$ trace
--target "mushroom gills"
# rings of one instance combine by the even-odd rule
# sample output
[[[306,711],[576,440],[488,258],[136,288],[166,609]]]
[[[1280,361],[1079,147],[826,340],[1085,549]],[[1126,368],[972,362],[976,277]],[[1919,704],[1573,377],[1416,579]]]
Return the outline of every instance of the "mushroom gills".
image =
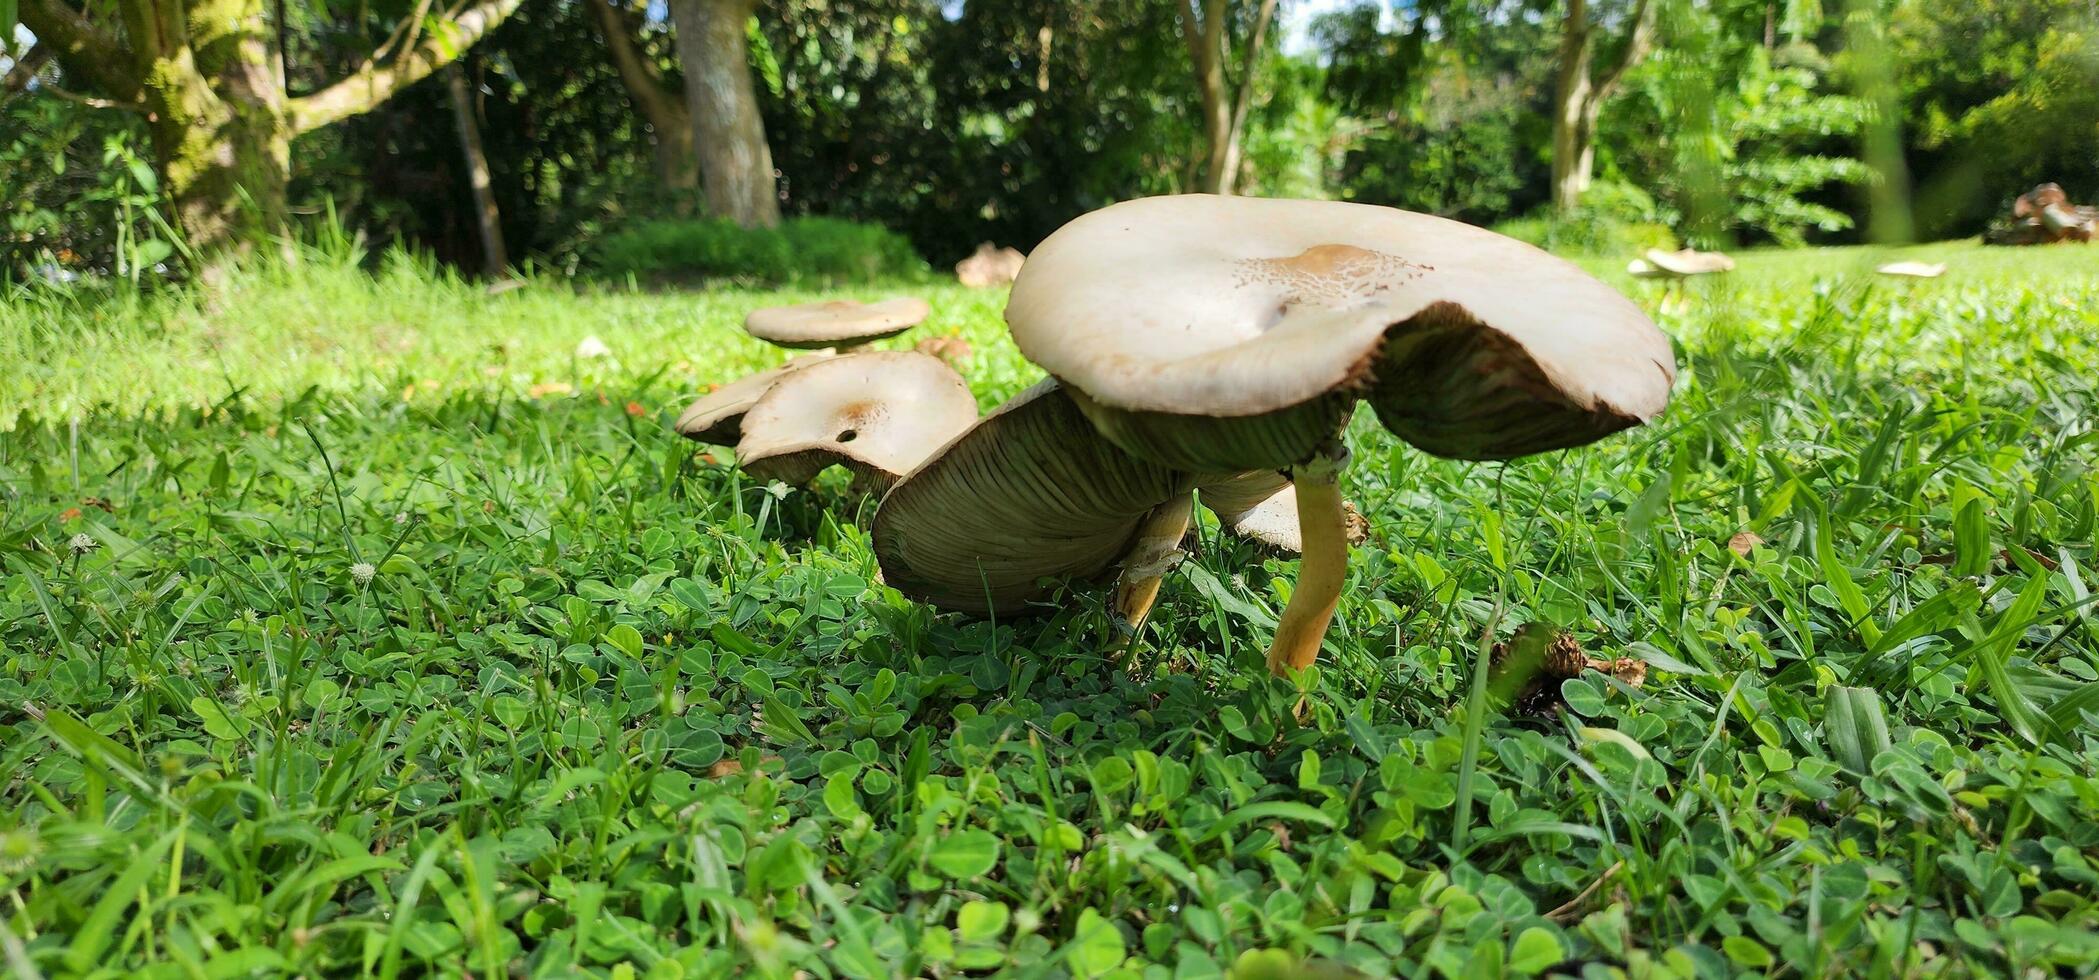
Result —
[[[1058,579],[1090,579],[1103,575],[1129,553],[1144,520],[1165,502],[1184,496],[1194,487],[1194,475],[1133,457],[1102,438],[1085,419],[1067,390],[1048,380],[1015,397],[963,433],[894,485],[877,510],[871,537],[886,582],[907,596],[944,609],[978,615],[1017,615],[1052,592]]]
[[[718,445],[733,446],[742,438],[741,423],[744,416],[771,387],[786,375],[828,359],[831,355],[819,352],[792,358],[780,366],[743,377],[723,385],[697,399],[681,415],[674,425],[677,432],[696,441]]]
[[[1412,445],[1434,455],[1467,460],[1500,460],[1582,445],[1644,422],[1640,416],[1601,400],[1592,405],[1576,404],[1519,343],[1453,304],[1434,304],[1389,332],[1374,369],[1376,380],[1367,398],[1384,426]],[[1654,372],[1665,377],[1670,369],[1657,363]]]

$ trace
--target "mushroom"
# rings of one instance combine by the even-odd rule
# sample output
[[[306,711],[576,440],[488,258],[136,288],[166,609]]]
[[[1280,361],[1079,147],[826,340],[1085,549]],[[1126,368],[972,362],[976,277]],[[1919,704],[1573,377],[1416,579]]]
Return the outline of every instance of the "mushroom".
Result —
[[[963,379],[939,359],[909,351],[875,351],[829,358],[783,374],[751,405],[740,421],[741,436],[735,447],[739,467],[757,478],[804,484],[833,464],[847,466],[862,485],[882,490],[977,420],[977,403]]]
[[[1050,593],[1052,579],[1096,579],[1115,567],[1123,571],[1114,606],[1123,624],[1141,623],[1157,593],[1160,579],[1178,559],[1191,512],[1194,475],[1133,456],[1102,437],[1081,412],[1070,391],[1049,380],[1024,391],[968,428],[892,486],[873,519],[872,542],[885,582],[913,599],[976,615],[1014,616]]]
[[[1301,553],[1302,545],[1294,486],[1286,476],[1273,469],[1243,473],[1201,483],[1197,489],[1200,503],[1218,517],[1221,526],[1227,533],[1286,553]],[[1348,544],[1357,545],[1368,539],[1368,524],[1354,507],[1344,501],[1344,522]]]
[[[1671,277],[1678,278],[1732,271],[1735,267],[1734,261],[1727,255],[1715,252],[1702,252],[1695,249],[1687,248],[1673,252],[1652,248],[1643,253],[1644,262],[1635,259],[1635,265],[1643,264],[1652,269],[1644,275],[1650,277]],[[1627,270],[1636,275],[1644,274],[1630,265]]]
[[[931,310],[924,300],[906,297],[870,303],[843,300],[757,309],[746,316],[745,330],[758,339],[786,348],[834,351],[897,335],[922,322]]]
[[[1918,261],[1899,261],[1884,264],[1877,267],[1876,272],[1883,275],[1906,278],[1937,278],[1945,273],[1947,266],[1943,263],[1929,263]]]
[[[990,242],[981,242],[972,255],[957,263],[954,270],[962,287],[981,288],[1004,285],[1013,281],[1025,261],[1025,255],[1010,247],[996,247]]]
[[[1367,205],[1192,195],[1131,200],[1075,219],[1038,246],[1015,283],[1006,314],[1019,350],[1062,382],[1071,402],[1102,435],[1135,459],[1194,474],[1284,470],[1293,482],[1303,554],[1299,578],[1267,656],[1277,674],[1313,664],[1346,575],[1348,521],[1336,480],[1347,459],[1341,432],[1357,401],[1368,400],[1382,424],[1419,448],[1446,457],[1491,461],[1580,445],[1653,418],[1665,407],[1676,369],[1668,340],[1634,304],[1570,263],[1508,237],[1439,218]],[[1023,554],[996,538],[978,547],[977,559],[997,567]],[[1117,500],[1126,515],[1142,502]]]
[[[720,445],[735,445],[741,438],[741,422],[746,413],[777,381],[788,374],[829,358],[829,354],[814,353],[791,359],[781,366],[744,377],[719,387],[692,403],[681,415],[674,425],[675,431],[697,441]]]

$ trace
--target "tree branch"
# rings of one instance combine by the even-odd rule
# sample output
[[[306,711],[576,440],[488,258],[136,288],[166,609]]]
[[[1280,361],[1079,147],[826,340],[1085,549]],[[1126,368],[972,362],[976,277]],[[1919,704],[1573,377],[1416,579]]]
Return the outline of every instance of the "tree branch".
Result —
[[[0,78],[0,102],[23,91],[43,68],[54,56],[54,51],[47,45],[38,44],[31,47],[15,58],[6,75]]]
[[[1210,56],[1203,48],[1203,30],[1200,24],[1197,8],[1198,0],[1184,0],[1184,2],[1176,4],[1176,15],[1180,25],[1180,31],[1193,59],[1196,70],[1201,73],[1207,63]]]
[[[1234,106],[1230,133],[1235,141],[1243,131],[1250,109],[1255,81],[1266,34],[1277,5],[1277,0],[1263,0],[1257,14],[1249,42]]]
[[[1652,0],[1640,0],[1633,17],[1633,23],[1627,38],[1625,47],[1619,58],[1595,84],[1591,96],[1598,104],[1608,99],[1627,73],[1649,54],[1654,46],[1659,6]]]
[[[638,108],[656,130],[668,139],[673,129],[688,131],[690,126],[682,93],[669,87],[657,66],[636,41],[636,26],[630,13],[615,8],[606,0],[588,0],[588,5],[596,20],[612,62],[626,89]]]
[[[38,39],[40,48],[48,47],[66,72],[88,80],[115,98],[126,101],[136,101],[140,93],[140,81],[126,67],[132,60],[131,54],[120,41],[59,0],[21,0],[18,15],[21,21]]]
[[[450,63],[506,19],[520,6],[523,0],[480,0],[449,16],[431,34],[384,65],[368,64],[351,76],[310,95],[289,100],[286,111],[296,133],[306,133],[348,117],[372,110],[397,92]]]

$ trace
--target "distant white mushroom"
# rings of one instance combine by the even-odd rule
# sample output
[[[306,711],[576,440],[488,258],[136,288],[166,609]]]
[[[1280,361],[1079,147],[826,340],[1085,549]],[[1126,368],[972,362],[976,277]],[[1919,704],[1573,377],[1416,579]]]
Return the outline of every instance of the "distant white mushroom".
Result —
[[[1879,274],[1898,277],[1930,279],[1939,277],[1945,273],[1947,266],[1943,263],[1927,263],[1919,261],[1899,261],[1884,264],[1875,269]]]
[[[1637,259],[1628,265],[1628,273],[1644,278],[1681,278],[1732,271],[1735,267],[1734,261],[1727,255],[1715,252],[1704,252],[1687,248],[1673,252],[1657,249],[1648,249],[1641,259]]]
[[[982,288],[1009,284],[1014,281],[1025,261],[1025,255],[1010,247],[995,247],[991,242],[982,242],[972,255],[957,263],[955,269],[959,283],[968,288]]]
[[[575,351],[575,356],[579,359],[597,359],[610,356],[613,352],[597,335],[587,335],[578,345]]]
[[[871,303],[841,300],[755,310],[745,318],[745,330],[755,338],[790,349],[835,350],[857,346],[896,335],[922,322],[931,310],[924,300],[906,297]]]

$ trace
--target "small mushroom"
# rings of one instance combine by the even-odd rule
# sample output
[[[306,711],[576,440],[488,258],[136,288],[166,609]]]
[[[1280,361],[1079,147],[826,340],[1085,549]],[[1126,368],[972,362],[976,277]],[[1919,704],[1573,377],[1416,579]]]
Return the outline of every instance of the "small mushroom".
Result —
[[[674,425],[675,431],[697,441],[719,445],[734,445],[742,438],[741,423],[746,413],[776,382],[790,373],[828,359],[831,355],[818,353],[793,358],[781,366],[744,377],[719,387],[692,403],[681,415]]]
[[[745,328],[752,336],[775,345],[794,349],[833,350],[853,347],[900,334],[923,321],[931,309],[924,300],[905,297],[870,303],[840,300],[781,307],[763,308],[752,312],[745,318]]]
[[[1676,368],[1668,341],[1635,305],[1573,265],[1514,239],[1436,217],[1358,204],[1189,195],[1129,201],[1077,218],[1039,245],[1016,281],[1006,315],[1020,351],[1063,383],[1073,405],[1111,442],[1136,459],[1199,474],[1283,469],[1292,478],[1303,553],[1299,582],[1281,618],[1267,661],[1276,674],[1313,664],[1346,577],[1348,521],[1336,480],[1347,459],[1340,434],[1357,401],[1367,399],[1385,426],[1428,453],[1490,461],[1580,445],[1655,417],[1666,404]],[[979,561],[1010,559],[996,541],[979,547]]]
[[[787,373],[773,382],[742,417],[736,451],[739,467],[757,478],[802,485],[833,464],[850,468],[863,487],[885,488],[977,420],[977,404],[963,379],[937,358],[909,351],[875,351],[829,358]]]
[[[967,257],[956,264],[955,271],[960,284],[971,289],[1005,285],[1013,281],[1024,264],[1026,256],[1011,247],[996,247],[990,242],[982,242],[971,256]]]
[[[970,427],[893,486],[876,512],[871,539],[886,583],[913,599],[976,615],[1015,616],[1049,594],[1056,579],[1095,579],[1118,567],[1125,573],[1115,603],[1124,623],[1141,622],[1158,590],[1158,581],[1177,559],[1190,514],[1194,475],[1134,457],[1103,438],[1086,420],[1067,389],[1047,380],[1021,393]]]
[[[1294,554],[1303,552],[1294,486],[1286,476],[1274,470],[1252,471],[1201,483],[1198,488],[1198,499],[1203,506],[1217,516],[1223,529],[1234,536],[1261,544],[1279,551]],[[1354,506],[1344,501],[1344,523],[1349,545],[1359,545],[1368,539],[1368,524]]]
[[[1876,272],[1882,275],[1905,278],[1937,278],[1945,273],[1947,266],[1943,263],[1929,263],[1918,261],[1899,261],[1884,264],[1877,267]]]
[[[1645,275],[1658,278],[1681,278],[1732,271],[1736,263],[1727,255],[1715,252],[1704,252],[1689,248],[1673,251],[1649,249],[1643,255],[1645,265],[1650,271]],[[1628,271],[1638,276],[1644,274],[1629,265]]]

